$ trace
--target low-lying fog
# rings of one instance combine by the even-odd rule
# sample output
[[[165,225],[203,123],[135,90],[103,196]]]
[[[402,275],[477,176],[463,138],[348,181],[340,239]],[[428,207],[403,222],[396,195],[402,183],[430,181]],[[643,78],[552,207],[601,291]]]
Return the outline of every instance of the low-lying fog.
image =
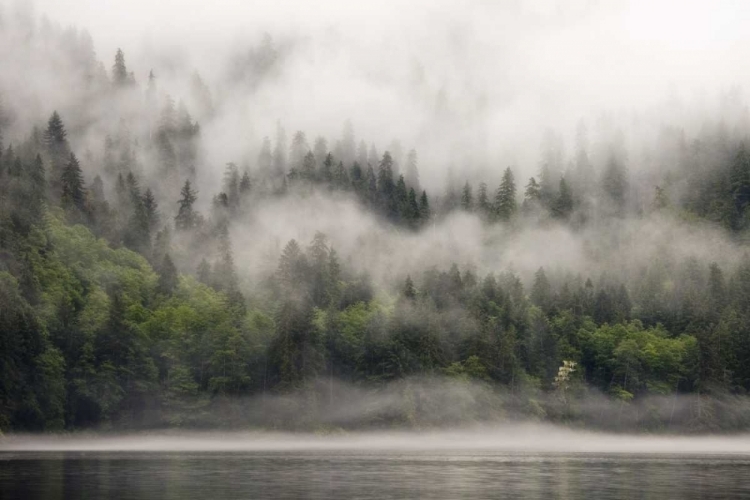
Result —
[[[579,431],[550,426],[524,424],[520,425],[486,426],[452,430],[413,432],[377,432],[330,434],[308,434],[253,432],[215,433],[150,433],[110,436],[85,435],[79,436],[11,436],[0,439],[0,452],[247,452],[304,451],[431,451],[480,451],[544,453],[618,453],[665,454],[750,454],[750,436],[665,436],[619,435]]]

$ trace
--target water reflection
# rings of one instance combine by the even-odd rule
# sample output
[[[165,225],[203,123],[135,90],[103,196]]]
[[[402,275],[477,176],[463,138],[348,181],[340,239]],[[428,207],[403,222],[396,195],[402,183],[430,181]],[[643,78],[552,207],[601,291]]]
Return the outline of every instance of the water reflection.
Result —
[[[0,499],[67,499],[90,498],[129,499],[155,498],[172,499],[264,498],[273,499],[387,499],[416,498],[420,499],[585,498],[612,499],[706,499],[750,496],[750,458],[733,456],[670,456],[590,455],[454,452],[361,452],[156,453],[30,453],[0,453]]]

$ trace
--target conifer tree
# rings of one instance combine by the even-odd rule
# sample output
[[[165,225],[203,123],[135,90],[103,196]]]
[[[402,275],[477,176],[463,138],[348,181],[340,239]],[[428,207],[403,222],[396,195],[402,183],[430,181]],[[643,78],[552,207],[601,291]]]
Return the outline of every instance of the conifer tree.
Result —
[[[564,176],[560,181],[559,186],[559,193],[557,199],[553,208],[553,212],[555,216],[561,219],[567,219],[573,211],[573,198]]]
[[[531,292],[531,299],[533,303],[542,309],[542,311],[548,314],[550,311],[552,303],[552,295],[551,286],[547,278],[543,267],[540,267],[535,274],[534,281]]]
[[[118,48],[115,57],[115,62],[112,69],[113,77],[113,82],[116,87],[124,87],[130,83],[129,77],[125,63],[125,59],[124,54],[122,50]]]
[[[61,202],[63,207],[67,210],[78,210],[81,215],[85,213],[86,205],[86,196],[82,172],[78,161],[74,154],[71,152],[68,162],[63,170],[61,178]]]
[[[307,181],[311,182],[315,180],[316,174],[316,163],[315,156],[312,151],[308,151],[304,157],[302,162],[301,173],[301,177]]]
[[[197,194],[191,187],[190,181],[187,179],[181,190],[181,198],[179,201],[179,207],[177,216],[175,218],[175,226],[178,231],[191,230],[197,226],[199,221],[198,214],[193,210],[193,205],[197,199]]]
[[[159,267],[159,271],[158,290],[165,295],[171,295],[177,286],[178,282],[178,273],[169,253],[166,253]]]
[[[420,221],[426,222],[430,220],[431,216],[431,211],[427,195],[425,190],[423,190],[420,199],[419,205]]]
[[[245,196],[249,194],[252,188],[252,182],[249,175],[249,173],[246,168],[240,182],[239,191],[241,196]]]
[[[464,185],[462,192],[461,201],[461,207],[464,211],[468,212],[472,212],[474,207],[473,196],[472,188],[468,181]]]
[[[489,218],[491,211],[491,206],[489,200],[488,191],[488,187],[485,182],[481,182],[479,186],[477,197],[477,209],[480,215],[485,218]]]
[[[49,159],[49,172],[50,188],[52,195],[51,199],[58,200],[61,192],[61,186],[60,181],[63,169],[69,159],[70,152],[67,140],[67,133],[61,118],[57,111],[54,111],[50,118],[46,129],[43,136],[44,145]],[[9,161],[6,154],[5,162]]]
[[[409,189],[406,211],[405,217],[410,227],[415,228],[419,227],[420,217],[420,210],[419,205],[414,187]]]
[[[498,218],[505,221],[510,220],[515,214],[517,210],[516,192],[516,188],[513,174],[509,166],[504,172],[502,181],[496,193],[495,200],[495,212]]]
[[[628,184],[625,169],[617,160],[613,154],[608,162],[602,177],[602,187],[605,195],[609,203],[611,203],[613,215],[624,215],[628,192]]]
[[[392,169],[393,161],[390,153],[386,151],[383,156],[378,169],[377,188],[380,199],[381,206],[386,209],[393,203],[395,188],[395,184],[393,178],[393,171]]]

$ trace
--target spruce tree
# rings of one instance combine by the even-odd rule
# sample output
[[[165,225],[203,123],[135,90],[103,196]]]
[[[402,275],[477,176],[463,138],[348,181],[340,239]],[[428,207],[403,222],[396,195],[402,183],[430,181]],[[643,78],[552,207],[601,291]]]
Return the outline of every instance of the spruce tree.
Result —
[[[181,190],[181,198],[179,201],[179,207],[177,216],[175,218],[175,226],[178,231],[190,230],[196,227],[199,219],[197,213],[193,210],[193,205],[197,199],[197,194],[191,187],[190,181],[187,179]]]
[[[113,82],[116,87],[124,87],[130,83],[129,77],[125,63],[125,59],[124,54],[122,50],[118,48],[115,57],[115,62],[112,68],[112,76]]]
[[[61,202],[63,207],[67,210],[79,210],[81,215],[85,212],[86,204],[86,197],[82,172],[78,161],[74,154],[71,152],[68,162],[64,168],[61,177]]]
[[[178,282],[178,273],[169,253],[166,253],[159,267],[159,271],[158,290],[165,295],[171,295],[177,286]]]
[[[625,168],[617,160],[613,154],[608,162],[602,177],[602,187],[607,200],[611,206],[612,215],[624,215],[628,193],[628,183]]]
[[[509,166],[504,172],[502,181],[496,193],[495,200],[495,213],[500,220],[508,221],[514,216],[517,210],[516,191],[516,187],[513,174]]]
[[[468,181],[464,185],[462,192],[461,201],[461,207],[464,211],[468,212],[472,212],[474,207],[473,196],[472,188]]]
[[[239,189],[240,195],[244,197],[249,194],[252,188],[252,182],[249,175],[249,173],[246,168],[241,179]]]
[[[423,190],[420,199],[419,206],[420,220],[424,222],[428,222],[431,217],[431,211],[427,195],[425,190]]]
[[[485,182],[481,182],[479,186],[477,198],[477,209],[479,213],[482,217],[487,218],[490,216],[491,208],[488,195],[488,187]]]
[[[559,185],[559,193],[554,205],[553,212],[555,216],[561,219],[567,219],[573,211],[573,198],[565,178],[561,178]]]

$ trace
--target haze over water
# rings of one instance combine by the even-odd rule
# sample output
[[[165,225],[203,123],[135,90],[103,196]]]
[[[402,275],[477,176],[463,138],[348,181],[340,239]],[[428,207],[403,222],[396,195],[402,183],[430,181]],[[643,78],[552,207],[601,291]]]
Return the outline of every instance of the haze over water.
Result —
[[[250,432],[242,433],[143,434],[126,436],[50,437],[10,437],[0,442],[0,493],[3,498],[50,499],[57,498],[164,499],[235,498],[383,499],[390,498],[601,498],[701,499],[739,497],[750,494],[750,440],[746,437],[663,437],[610,435],[532,426],[512,426],[455,431],[396,433],[375,432],[346,435],[317,435]]]

